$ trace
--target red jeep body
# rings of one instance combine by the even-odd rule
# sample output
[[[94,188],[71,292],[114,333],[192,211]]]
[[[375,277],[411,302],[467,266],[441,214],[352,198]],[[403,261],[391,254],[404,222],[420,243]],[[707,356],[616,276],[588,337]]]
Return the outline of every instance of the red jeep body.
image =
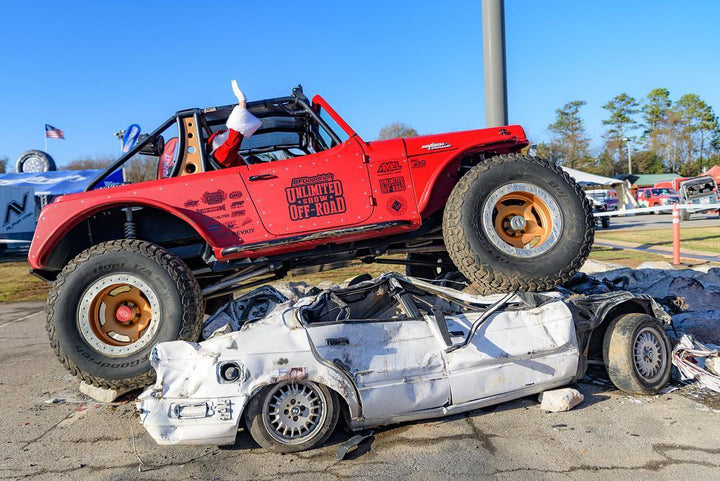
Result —
[[[139,206],[149,213],[140,223],[137,238],[178,249],[200,240],[208,247],[201,251],[178,253],[183,258],[201,256],[217,271],[229,267],[226,261],[272,256],[310,250],[326,244],[348,243],[381,237],[391,240],[392,236],[418,230],[428,218],[442,208],[457,180],[462,160],[519,151],[529,143],[520,125],[370,142],[362,140],[319,95],[312,99],[313,108],[327,113],[344,130],[345,141],[322,151],[286,159],[216,170],[206,168],[191,174],[182,171],[175,177],[63,196],[42,210],[28,258],[34,272],[51,281],[68,261],[93,243],[123,237],[124,218],[119,209]],[[214,109],[178,112],[178,118],[185,116],[211,115]],[[197,128],[198,137],[207,137]]]
[[[234,105],[179,111],[94,179],[84,193],[61,197],[43,209],[28,256],[35,274],[54,283],[48,299],[48,336],[59,359],[72,373],[99,387],[136,388],[152,381],[151,352],[157,341],[198,340],[204,313],[213,314],[239,290],[280,278],[290,272],[303,273],[345,266],[352,261],[407,265],[408,274],[454,287],[471,285],[480,292],[546,291],[570,279],[590,253],[594,233],[592,211],[579,186],[556,164],[519,152],[528,142],[521,126],[510,126],[370,142],[362,140],[319,95],[309,101],[298,87],[290,96],[247,103],[247,109],[262,121],[259,130],[243,140],[238,153],[246,165],[223,169],[213,157],[207,141],[225,126]],[[152,180],[98,190],[92,188],[139,153],[159,160]],[[407,293],[400,287],[381,295],[411,309]]]

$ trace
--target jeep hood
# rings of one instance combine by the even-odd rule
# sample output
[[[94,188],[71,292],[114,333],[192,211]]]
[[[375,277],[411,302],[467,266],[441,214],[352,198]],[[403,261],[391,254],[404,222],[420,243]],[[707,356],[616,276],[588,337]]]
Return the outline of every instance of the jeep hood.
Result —
[[[476,146],[480,148],[505,144],[516,147],[512,150],[526,146],[528,142],[523,128],[518,125],[509,126],[429,135],[406,138],[404,140],[407,156],[416,156],[434,152],[458,150]]]

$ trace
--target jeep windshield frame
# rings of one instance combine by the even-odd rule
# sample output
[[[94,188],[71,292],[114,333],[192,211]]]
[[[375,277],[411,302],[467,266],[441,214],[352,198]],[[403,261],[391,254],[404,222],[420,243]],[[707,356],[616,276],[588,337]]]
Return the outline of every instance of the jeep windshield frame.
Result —
[[[300,145],[303,140],[298,143],[280,144],[240,150],[241,155],[269,152],[294,148],[308,149],[307,142],[312,142],[314,150],[321,151],[342,143],[341,138],[319,114],[304,94],[301,85],[293,89],[291,96],[248,102],[246,108],[261,120],[273,117],[291,119],[285,126],[285,131],[298,133],[299,137],[306,136],[305,145]],[[106,177],[121,167],[165,131],[169,127],[176,123],[178,131],[178,141],[177,152],[184,152],[184,126],[182,120],[191,117],[195,119],[196,134],[203,139],[200,131],[201,127],[208,138],[212,133],[214,128],[218,131],[224,125],[235,104],[228,105],[203,109],[198,108],[182,110],[176,113],[111,164],[89,183],[84,191],[91,191]],[[268,128],[262,127],[258,130],[259,134],[283,130],[283,125],[273,128],[271,121]],[[325,129],[333,145],[328,145],[319,132],[319,128]],[[203,165],[209,165],[209,160],[203,148],[199,150]],[[173,169],[172,177],[177,176],[177,169]],[[305,131],[301,132],[299,127],[303,127]],[[176,165],[181,161],[177,158]]]

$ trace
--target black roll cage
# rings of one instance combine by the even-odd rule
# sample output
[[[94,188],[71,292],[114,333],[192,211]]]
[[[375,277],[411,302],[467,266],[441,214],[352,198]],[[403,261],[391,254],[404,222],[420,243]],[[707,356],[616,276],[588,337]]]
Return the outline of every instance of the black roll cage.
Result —
[[[168,128],[175,123],[178,130],[178,137],[177,152],[184,153],[184,127],[182,122],[184,118],[193,117],[198,134],[201,126],[209,131],[210,129],[204,116],[217,111],[232,110],[234,104],[202,109],[197,108],[181,110],[176,113],[139,142],[135,146],[112,163],[90,182],[84,190],[85,192],[93,190],[100,182],[135,156],[148,144]],[[247,102],[247,110],[279,109],[285,114],[293,117],[308,115],[329,134],[336,145],[343,143],[340,138],[317,112],[303,92],[302,88],[299,84],[292,91],[290,96]],[[208,165],[207,153],[202,147],[199,152],[203,165]],[[170,177],[176,177],[180,162],[177,162]],[[287,103],[300,107],[300,110],[293,110],[287,107]],[[287,146],[270,146],[278,150]],[[258,153],[263,150],[272,151],[267,148],[257,149]],[[318,134],[317,139],[324,144],[322,139]]]

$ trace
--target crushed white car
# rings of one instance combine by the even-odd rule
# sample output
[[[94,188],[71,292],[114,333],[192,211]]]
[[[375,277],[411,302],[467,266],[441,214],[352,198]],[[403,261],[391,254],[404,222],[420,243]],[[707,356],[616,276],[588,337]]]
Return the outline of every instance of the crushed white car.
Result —
[[[158,344],[150,356],[157,375],[156,383],[139,396],[138,408],[143,425],[159,444],[233,444],[242,420],[259,446],[281,452],[293,452],[312,448],[326,441],[342,416],[352,430],[412,420],[450,415],[522,397],[571,383],[584,375],[589,358],[606,363],[611,380],[621,389],[635,393],[655,393],[669,380],[671,348],[665,327],[671,319],[651,297],[623,292],[579,296],[562,290],[546,294],[519,294],[476,296],[389,272],[375,279],[344,288],[334,288],[292,301],[271,288],[239,298],[213,318],[207,326],[217,333],[201,343],[178,341]]]

